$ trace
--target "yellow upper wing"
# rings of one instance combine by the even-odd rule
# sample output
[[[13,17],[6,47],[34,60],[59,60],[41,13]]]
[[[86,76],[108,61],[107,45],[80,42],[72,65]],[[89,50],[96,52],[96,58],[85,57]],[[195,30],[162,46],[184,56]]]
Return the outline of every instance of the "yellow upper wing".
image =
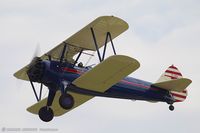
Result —
[[[81,49],[88,50],[96,51],[96,49],[94,43],[93,37],[91,31],[91,27],[94,30],[98,47],[99,48],[101,48],[105,43],[106,36],[107,32],[110,32],[113,40],[115,38],[128,29],[128,24],[123,20],[117,17],[111,16],[102,16],[97,18],[89,24],[73,35],[51,50],[44,55],[51,55],[53,59],[58,59],[60,58],[60,54],[65,44],[67,44],[67,51],[65,55],[65,59],[70,62],[75,54],[77,54]],[[110,41],[109,39],[108,42]]]
[[[112,16],[101,16],[96,19],[89,24],[73,35],[64,41],[48,52],[41,56],[41,59],[48,59],[48,55],[50,55],[53,60],[59,60],[64,46],[65,45],[67,46],[66,51],[64,56],[64,60],[65,60],[72,63],[74,62],[73,57],[83,49],[84,50],[89,50],[96,51],[93,38],[92,39],[92,34],[90,29],[93,28],[95,33],[98,48],[100,48],[104,45],[107,32],[110,32],[113,40],[115,38],[119,35],[128,29],[128,24],[123,20],[119,18]],[[27,66],[25,66],[25,67],[21,69],[14,74],[15,77],[24,80],[28,80],[28,77],[26,73],[27,69]],[[110,41],[109,39],[108,42]]]

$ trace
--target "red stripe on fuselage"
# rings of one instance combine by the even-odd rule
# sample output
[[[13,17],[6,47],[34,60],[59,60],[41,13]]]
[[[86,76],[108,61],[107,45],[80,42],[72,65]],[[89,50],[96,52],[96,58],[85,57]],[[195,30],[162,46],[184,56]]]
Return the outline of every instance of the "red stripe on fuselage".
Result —
[[[132,82],[126,81],[127,80],[122,80],[119,82],[123,82],[130,85],[143,88],[145,89],[156,90],[160,90],[157,88],[155,88],[143,85]]]
[[[147,89],[150,87],[146,86],[135,83],[124,80],[121,80],[121,82],[123,82],[127,84],[135,86],[140,87]]]
[[[160,90],[157,88],[155,88],[143,85],[131,82],[124,80],[119,81],[122,82],[123,82],[130,85],[143,88],[145,89],[156,90]],[[84,73],[75,69],[65,67],[64,69],[63,67],[63,71],[64,71],[77,74],[82,74]]]
[[[75,69],[65,67],[64,69],[63,67],[63,71],[64,71],[77,74],[82,74],[82,72]]]

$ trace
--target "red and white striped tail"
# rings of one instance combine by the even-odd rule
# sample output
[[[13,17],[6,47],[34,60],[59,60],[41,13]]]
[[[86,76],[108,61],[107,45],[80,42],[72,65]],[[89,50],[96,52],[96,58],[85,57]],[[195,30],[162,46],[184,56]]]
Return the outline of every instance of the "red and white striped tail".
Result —
[[[166,73],[162,74],[160,78],[157,82],[161,82],[170,80],[174,80],[177,79],[182,78],[182,75],[178,69],[179,68],[177,68],[173,65],[172,65],[164,72]],[[187,96],[187,90],[185,90],[181,92],[171,91],[171,93],[173,97],[176,101],[177,102],[181,102],[185,100]]]

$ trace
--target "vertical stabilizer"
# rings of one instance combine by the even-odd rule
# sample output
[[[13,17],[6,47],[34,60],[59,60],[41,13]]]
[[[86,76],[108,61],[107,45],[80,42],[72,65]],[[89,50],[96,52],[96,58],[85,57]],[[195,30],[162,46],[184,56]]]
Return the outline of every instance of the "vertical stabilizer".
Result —
[[[178,69],[178,68],[173,65],[171,65],[161,76],[158,80],[157,83],[166,81],[178,79],[183,78],[182,75]],[[187,90],[185,90],[181,92],[171,91],[171,93],[173,97],[176,101],[177,102],[181,102],[185,100],[187,96]]]

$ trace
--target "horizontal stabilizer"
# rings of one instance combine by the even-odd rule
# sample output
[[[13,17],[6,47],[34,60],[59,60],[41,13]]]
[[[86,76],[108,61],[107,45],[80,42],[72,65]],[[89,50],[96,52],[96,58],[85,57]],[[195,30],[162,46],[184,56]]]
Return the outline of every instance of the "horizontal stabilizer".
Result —
[[[137,60],[127,56],[121,55],[115,55],[109,57],[105,60],[99,64],[89,71],[85,73],[75,80],[73,82],[74,85],[80,88],[101,92],[103,92],[110,88],[110,87],[118,82],[122,79],[127,76],[134,71],[138,69],[140,65],[138,61]]]
[[[151,86],[157,87],[170,91],[175,91],[180,92],[186,89],[192,81],[189,79],[185,78],[181,78],[179,79],[172,80],[156,83],[152,84]]]

